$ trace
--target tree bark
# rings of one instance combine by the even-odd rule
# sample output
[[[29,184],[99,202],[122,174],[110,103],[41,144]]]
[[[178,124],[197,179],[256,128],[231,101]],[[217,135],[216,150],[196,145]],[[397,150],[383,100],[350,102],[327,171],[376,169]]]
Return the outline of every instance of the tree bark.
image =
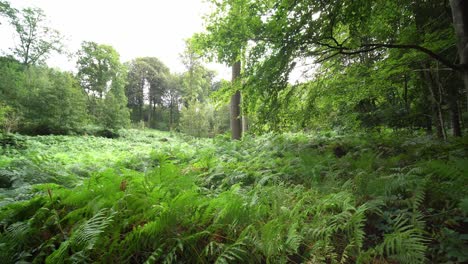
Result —
[[[451,116],[452,126],[453,137],[460,137],[462,136],[462,132],[461,128],[460,119],[459,107],[458,106],[457,97],[450,95],[449,98],[450,103],[449,104]]]
[[[230,105],[231,114],[230,118],[231,130],[232,131],[231,138],[234,140],[240,140],[242,136],[242,121],[240,116],[241,114],[240,108],[241,98],[241,94],[238,89],[233,96],[232,94]],[[241,64],[239,60],[232,65],[232,84],[240,77]]]
[[[433,107],[432,107],[434,114],[434,119],[438,138],[445,140],[447,139],[445,128],[445,121],[444,121],[442,105],[443,101],[442,96],[442,92],[439,88],[435,83],[434,79],[431,72],[425,71],[424,70],[423,75],[430,93]],[[428,68],[431,67],[427,64]]]
[[[244,115],[242,117],[242,132],[244,133],[248,131],[249,127],[248,121],[248,117]]]
[[[406,114],[409,114],[410,110],[410,106],[408,98],[408,77],[405,73],[404,78],[404,92],[403,96],[404,100]]]
[[[247,117],[246,112],[245,110],[241,108],[242,116],[241,115],[242,129],[242,133],[244,134],[248,131],[249,127],[248,115]],[[241,106],[243,103],[243,98],[241,98]]]
[[[464,83],[465,92],[467,101],[467,112],[468,110],[468,0],[450,0],[451,12],[452,10],[453,23],[457,38],[457,46],[460,59],[460,63],[462,67],[460,72]]]
[[[151,128],[152,111],[152,103],[151,99],[150,99],[148,107],[148,118],[147,123],[148,121],[148,127]]]
[[[169,128],[171,132],[173,129],[173,105],[172,102],[169,108],[170,113],[169,124]]]

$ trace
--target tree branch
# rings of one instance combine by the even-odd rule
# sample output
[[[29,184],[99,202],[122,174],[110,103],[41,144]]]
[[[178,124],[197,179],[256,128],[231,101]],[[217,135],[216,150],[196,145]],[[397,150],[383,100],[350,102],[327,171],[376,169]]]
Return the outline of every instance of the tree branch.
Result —
[[[416,50],[426,54],[432,58],[438,61],[444,65],[456,71],[460,71],[468,68],[468,65],[464,64],[455,64],[438,54],[424,47],[418,45],[412,44],[397,44],[377,43],[363,44],[357,49],[353,49],[345,47],[340,44],[335,45],[322,42],[318,41],[315,41],[315,44],[325,47],[331,50],[334,50],[338,53],[333,53],[333,55],[320,60],[320,62],[333,57],[338,54],[349,55],[355,55],[361,53],[369,52],[378,49],[383,48],[406,49]],[[336,43],[336,40],[333,41]]]
[[[450,61],[438,54],[428,49],[418,45],[410,44],[389,44],[379,43],[377,44],[363,44],[362,47],[367,47],[384,48],[408,49],[411,49],[419,51],[424,53],[428,55],[432,58],[440,62],[446,66],[455,70],[458,71],[466,67],[466,65],[458,64],[451,63]]]

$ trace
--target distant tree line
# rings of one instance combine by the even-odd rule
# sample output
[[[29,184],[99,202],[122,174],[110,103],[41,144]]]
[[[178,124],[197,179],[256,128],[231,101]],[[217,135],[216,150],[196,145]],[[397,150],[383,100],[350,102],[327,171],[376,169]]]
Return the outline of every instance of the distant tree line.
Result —
[[[0,1],[0,26],[14,28],[16,46],[5,52],[0,59],[0,125],[4,133],[17,132],[32,134],[41,134],[100,133],[106,130],[114,130],[130,126],[155,128],[166,130],[176,130],[197,136],[211,136],[217,133],[224,133],[228,128],[228,113],[220,107],[216,107],[209,98],[211,93],[220,85],[214,81],[215,73],[205,68],[200,58],[192,49],[188,40],[187,49],[180,57],[188,70],[181,74],[173,74],[159,59],[152,57],[137,58],[127,63],[121,63],[119,53],[111,46],[88,41],[83,42],[79,51],[75,52],[77,73],[65,72],[46,66],[46,60],[54,53],[65,53],[61,33],[47,25],[45,13],[40,8],[26,8],[18,10],[5,1]]]

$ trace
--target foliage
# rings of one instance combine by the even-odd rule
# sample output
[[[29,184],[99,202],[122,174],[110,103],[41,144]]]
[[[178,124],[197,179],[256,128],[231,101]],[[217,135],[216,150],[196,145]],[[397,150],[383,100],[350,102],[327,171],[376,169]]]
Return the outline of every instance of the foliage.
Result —
[[[31,66],[24,69],[20,63],[12,59],[2,58],[0,65],[0,75],[5,77],[4,81],[0,86],[0,92],[5,100],[4,105],[6,111],[4,117],[2,124],[2,128],[7,132],[12,132],[18,130],[22,132],[35,134],[66,133],[77,132],[87,121],[86,106],[85,95],[71,74],[48,68],[39,66]]]
[[[9,6],[8,2],[1,2],[2,8],[0,12],[7,16],[11,25],[13,26],[17,34],[15,37],[17,41],[16,46],[11,50],[14,56],[25,65],[30,65],[43,64],[52,52],[62,52],[62,36],[58,31],[48,26],[46,22],[46,17],[42,9],[38,8],[32,8],[28,7],[21,10],[18,10]]]
[[[119,54],[109,45],[98,44],[94,42],[83,42],[80,50],[78,53],[78,59],[77,64],[78,72],[77,76],[81,85],[88,97],[88,113],[95,119],[96,123],[107,128],[120,128],[128,126],[129,122],[129,112],[127,108],[127,98],[125,94],[126,74],[126,70],[120,61]]]
[[[34,134],[68,133],[73,131],[77,131],[86,121],[86,98],[82,91],[71,74],[45,68],[29,68],[26,73],[26,88],[29,92],[22,101],[24,121],[23,128],[30,131]]]
[[[154,116],[154,106],[163,104],[164,97],[169,89],[169,70],[159,59],[152,57],[146,57],[142,58],[137,58],[131,61],[128,65],[128,82],[125,91],[128,98],[129,98],[128,105],[132,110],[132,116],[134,122],[146,119],[145,118],[144,111],[145,102],[149,102],[149,111],[147,119],[150,122],[151,117]]]
[[[0,162],[2,178],[7,170],[15,172],[13,188],[4,189],[0,220],[2,233],[0,252],[6,263],[21,261],[54,263],[58,262],[205,263],[258,262],[281,263],[356,263],[387,263],[461,262],[465,261],[466,211],[466,138],[443,143],[427,138],[391,133],[339,136],[331,133],[313,136],[305,134],[266,135],[233,143],[220,136],[210,139],[197,139],[186,136],[152,131],[125,130],[119,139],[67,136],[24,137],[26,149],[6,148]],[[451,186],[460,186],[456,191],[446,191]]]
[[[367,1],[211,0],[213,13],[207,16],[206,31],[186,41],[186,50],[180,55],[187,72],[174,74],[156,57],[141,57],[122,65],[118,52],[112,46],[83,41],[78,57],[76,76],[38,64],[50,50],[41,49],[51,40],[49,49],[58,49],[55,32],[41,25],[45,17],[41,10],[29,8],[19,11],[0,0],[0,15],[10,18],[20,36],[20,47],[15,51],[21,62],[9,56],[0,58],[0,166],[0,257],[4,263],[424,263],[463,263],[468,261],[468,192],[467,137],[462,137],[465,102],[462,98],[462,65],[455,64],[457,56],[449,1]],[[247,114],[253,133],[238,141],[229,141],[226,102],[233,92],[232,119],[238,121],[240,92],[244,95],[242,114]],[[214,82],[214,73],[203,66],[202,55],[233,66],[233,83]],[[142,130],[124,130],[131,120]],[[164,129],[172,132],[158,132],[145,127]],[[238,132],[239,122],[233,122],[232,130]],[[34,135],[12,134],[13,130]],[[448,136],[447,129],[452,129],[454,138]]]
[[[9,133],[16,129],[18,122],[19,117],[13,108],[7,105],[0,105],[0,127],[4,133]]]
[[[181,60],[184,65],[187,71],[181,76],[183,88],[183,99],[187,107],[191,102],[198,101],[202,102],[206,101],[212,90],[213,80],[215,76],[215,72],[209,70],[203,66],[201,57],[198,50],[197,50],[195,41],[192,39],[187,39],[186,42],[186,46],[184,51],[181,55]]]
[[[220,109],[216,109],[214,105],[208,101],[208,102],[201,103],[197,101],[189,102],[189,107],[183,107],[181,111],[180,124],[179,122],[180,132],[197,137],[211,137],[218,134],[221,134],[227,131],[229,127],[229,116],[227,107],[221,107]]]
[[[347,130],[390,128],[424,128],[431,133],[433,127],[440,138],[446,139],[448,127],[456,137],[462,134],[462,117],[466,108],[458,108],[467,103],[461,96],[463,83],[460,77],[465,72],[454,63],[457,59],[456,39],[454,33],[449,1],[334,1],[238,1],[212,1],[213,11],[207,17],[206,33],[194,35],[194,44],[209,57],[215,56],[220,62],[231,64],[238,59],[244,60],[243,83],[238,87],[243,93],[243,111],[248,113],[254,131],[261,133],[271,131],[296,131],[325,128]]]

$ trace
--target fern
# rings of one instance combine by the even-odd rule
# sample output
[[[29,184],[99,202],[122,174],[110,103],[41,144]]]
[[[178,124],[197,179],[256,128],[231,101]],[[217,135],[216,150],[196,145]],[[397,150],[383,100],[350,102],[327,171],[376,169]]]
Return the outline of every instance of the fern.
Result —
[[[112,221],[115,213],[111,212],[107,209],[103,209],[100,211],[91,218],[76,228],[72,233],[71,237],[67,240],[63,242],[57,250],[48,257],[46,261],[49,263],[62,263],[64,259],[69,257],[74,258],[85,256],[85,252],[92,250],[96,244],[100,236],[104,231],[108,227]],[[70,257],[69,252],[74,252]]]
[[[22,165],[18,173],[38,174],[37,182],[46,181],[52,176],[56,184],[33,184],[2,192],[0,214],[0,255],[5,262],[68,263],[209,263],[389,263],[454,262],[461,259],[452,255],[463,251],[459,243],[464,237],[461,227],[466,218],[465,158],[460,157],[461,150],[447,151],[455,146],[445,146],[444,160],[417,161],[414,153],[425,153],[427,140],[400,146],[404,139],[395,139],[388,135],[383,138],[341,136],[339,144],[346,146],[348,153],[338,160],[332,152],[338,138],[297,134],[259,136],[236,142],[187,138],[183,141],[177,135],[162,143],[158,139],[163,133],[148,131],[142,132],[129,130],[124,137],[114,140],[85,137],[51,137],[27,138],[29,148],[2,158],[1,166]],[[60,174],[76,178],[76,185],[72,187],[61,181]],[[438,150],[433,150],[430,157],[436,157]],[[16,204],[14,199],[27,200]]]
[[[4,234],[0,238],[0,256],[5,262],[9,262],[13,263],[21,259],[21,254],[25,248],[30,238],[31,232],[32,231],[30,225],[26,222],[18,222],[11,225],[6,229]]]
[[[412,224],[408,223],[409,221],[402,216],[399,216],[395,221],[394,227],[394,232],[386,235],[385,234],[383,243],[377,247],[377,252],[381,255],[385,255],[390,258],[398,261],[401,263],[423,263],[427,260],[425,256],[427,247],[426,244],[429,241],[424,236],[422,230],[415,228]]]
[[[216,258],[215,263],[218,264],[226,264],[236,262],[246,262],[244,261],[248,259],[248,252],[246,249],[246,244],[242,241],[236,241],[235,243],[227,246],[225,246],[220,255]]]

